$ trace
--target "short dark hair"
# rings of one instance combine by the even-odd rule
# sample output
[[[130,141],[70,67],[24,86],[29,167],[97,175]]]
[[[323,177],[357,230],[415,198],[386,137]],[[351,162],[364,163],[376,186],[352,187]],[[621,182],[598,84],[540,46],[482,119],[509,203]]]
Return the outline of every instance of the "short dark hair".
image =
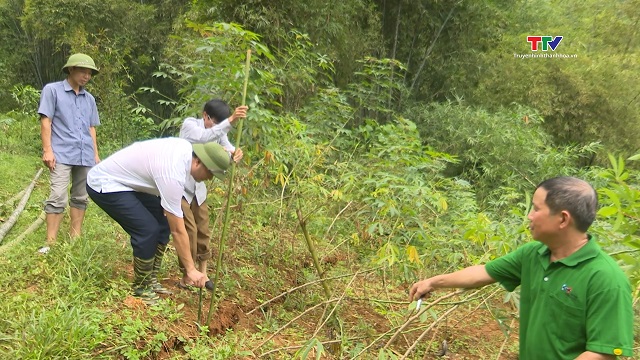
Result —
[[[208,114],[212,118],[215,123],[219,123],[230,117],[231,114],[229,106],[226,102],[220,99],[212,99],[205,104],[204,108],[204,112]]]
[[[597,194],[594,188],[590,184],[583,180],[573,177],[564,176],[549,179],[542,182],[535,189],[542,188],[547,191],[545,202],[552,214],[565,210],[569,212],[573,218],[577,229],[583,232],[586,232],[595,219],[598,206]]]

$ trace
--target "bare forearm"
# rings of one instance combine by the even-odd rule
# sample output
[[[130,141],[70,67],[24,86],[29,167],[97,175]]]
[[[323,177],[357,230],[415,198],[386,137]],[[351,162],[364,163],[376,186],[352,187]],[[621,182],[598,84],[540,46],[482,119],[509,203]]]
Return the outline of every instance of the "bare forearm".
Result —
[[[185,226],[183,218],[165,211],[165,215],[166,215],[173,238],[175,247],[178,255],[185,269],[185,274],[189,279],[187,284],[196,286],[201,288],[204,287],[209,278],[206,275],[200,272],[195,268],[193,259],[190,251],[189,238]]]
[[[447,274],[439,275],[417,282],[410,288],[410,300],[416,300],[422,297],[427,296],[436,289],[449,288],[474,288],[479,287],[493,283],[495,281],[487,272],[484,265],[477,265],[466,268],[462,270]]]
[[[183,219],[165,211],[165,215],[166,215],[174,242],[174,246],[181,261],[184,267],[187,272],[194,271],[195,267],[194,262],[191,255],[188,235]]]
[[[56,161],[55,156],[53,152],[52,146],[51,135],[51,119],[42,115],[41,120],[41,137],[43,149],[42,160],[45,166],[46,166],[51,170],[55,169]]]
[[[41,120],[41,137],[43,149],[44,152],[52,151],[51,140],[51,120],[47,117],[42,117]]]
[[[172,232],[173,239],[174,241],[174,245],[176,249],[178,257],[179,257],[184,267],[187,272],[195,270],[195,266],[191,255],[190,248],[189,239],[186,231],[182,232]]]
[[[614,355],[605,354],[588,351],[587,351],[585,352],[584,352],[575,359],[578,360],[612,360],[616,358]]]
[[[90,133],[92,138],[95,155],[96,158],[100,157],[99,156],[97,144],[97,136],[95,127],[90,127]]]
[[[484,265],[476,265],[451,273],[433,277],[433,284],[434,288],[476,288],[495,282],[488,274],[485,269]]]

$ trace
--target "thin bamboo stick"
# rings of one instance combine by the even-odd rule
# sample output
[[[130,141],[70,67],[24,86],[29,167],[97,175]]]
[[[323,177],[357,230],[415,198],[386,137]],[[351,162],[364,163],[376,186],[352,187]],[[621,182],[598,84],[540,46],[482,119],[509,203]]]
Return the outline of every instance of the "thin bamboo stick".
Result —
[[[317,253],[314,246],[313,242],[311,239],[306,226],[306,221],[303,217],[301,210],[298,208],[296,210],[299,221],[300,226],[302,229],[305,240],[310,253],[312,257],[313,262],[317,272],[320,279],[323,279],[321,283],[327,300],[331,297],[331,292],[326,281],[325,282],[324,277],[324,273],[318,259]]]
[[[215,294],[218,282],[221,266],[224,249],[229,226],[231,197],[233,192],[233,184],[236,166],[235,162],[232,162],[229,178],[229,184],[227,194],[226,205],[224,217],[223,227],[219,243],[218,256],[215,275],[214,275],[211,299],[206,321],[207,326],[209,326],[211,316],[214,303],[216,297]],[[244,80],[241,106],[246,105],[247,86],[249,77],[250,67],[251,49],[247,50],[245,69],[245,76]],[[236,137],[235,146],[239,148],[243,127],[243,119],[240,117]]]

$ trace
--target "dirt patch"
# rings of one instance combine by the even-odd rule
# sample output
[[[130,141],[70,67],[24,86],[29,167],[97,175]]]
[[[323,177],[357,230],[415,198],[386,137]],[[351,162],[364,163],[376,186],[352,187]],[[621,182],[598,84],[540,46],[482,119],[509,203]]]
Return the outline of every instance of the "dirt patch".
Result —
[[[216,312],[211,316],[211,320],[209,324],[209,332],[210,336],[214,336],[224,334],[228,329],[233,329],[235,325],[239,323],[244,313],[239,306],[229,301],[226,300],[221,303]]]
[[[127,308],[134,310],[141,310],[145,309],[146,306],[143,301],[139,298],[134,297],[130,295],[123,301],[123,305]]]

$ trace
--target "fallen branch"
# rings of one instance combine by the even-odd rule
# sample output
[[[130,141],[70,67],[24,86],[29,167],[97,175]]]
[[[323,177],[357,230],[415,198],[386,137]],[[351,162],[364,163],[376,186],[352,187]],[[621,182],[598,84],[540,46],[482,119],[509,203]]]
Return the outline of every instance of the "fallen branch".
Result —
[[[428,310],[435,305],[446,299],[461,294],[466,290],[457,290],[441,297],[430,303],[422,310],[413,316],[410,317],[396,332],[387,342],[384,347],[386,348],[391,345],[391,344],[403,330],[407,328],[412,322],[420,317],[424,312]]]
[[[510,337],[511,333],[510,333],[513,328],[514,323],[515,321],[515,317],[514,320],[513,318],[509,327],[509,333],[506,335],[504,340],[502,344],[496,357],[496,360],[500,360],[500,356],[502,353],[506,344]]]
[[[470,314],[476,312],[484,303],[486,307],[487,306],[484,301],[485,301],[491,298],[499,292],[497,291],[501,291],[502,289],[501,287],[497,287],[485,298],[483,298],[483,301],[479,302],[479,304],[472,310],[468,312]],[[452,328],[454,328],[462,321],[466,319],[466,315],[465,317],[463,317],[457,321],[452,325]],[[483,289],[479,289],[472,295],[474,295],[478,293]]]
[[[369,344],[365,347],[357,354],[349,360],[354,360],[356,359],[380,340],[395,330],[396,332],[393,336],[394,338],[412,322],[416,319],[425,311],[432,306],[445,299],[461,293],[465,290],[459,290],[449,294],[440,298],[433,302],[426,308],[424,310],[413,316],[410,316],[408,320],[401,326],[397,326],[388,330],[380,335]]]
[[[459,305],[455,305],[441,316],[428,327],[414,342],[406,351],[400,359],[404,359],[414,350],[417,345],[426,335],[433,327],[445,318],[452,312],[459,307]],[[446,353],[446,348],[445,351]]]
[[[44,222],[46,215],[43,210],[40,215],[22,234],[17,237],[12,241],[0,246],[0,254],[8,250],[16,244],[23,240],[26,236],[32,233],[40,227]]]
[[[0,228],[0,245],[3,239],[8,232],[17,221],[20,214],[24,209],[37,180],[42,173],[43,169],[39,169],[34,178],[24,191],[24,194],[16,209],[5,223]]]
[[[442,324],[439,324],[438,326],[433,332],[431,339],[430,338],[428,345],[427,343],[426,349],[431,349],[431,347],[438,333],[438,331]],[[430,356],[429,352],[425,351],[423,358],[423,360],[428,359],[429,354]],[[446,332],[445,335],[446,337]]]
[[[302,344],[304,345],[295,345],[283,347],[271,350],[259,355],[258,359],[259,358],[263,358],[268,355],[274,353],[283,351],[292,350],[303,348],[307,344]],[[337,340],[332,340],[320,342],[322,345],[326,345],[330,344],[339,343],[343,341],[343,339],[335,339]],[[354,339],[357,340],[359,339]]]
[[[329,304],[341,300],[338,298],[333,298],[317,304],[312,307],[307,309],[303,312],[294,318],[278,329],[265,340],[253,349],[254,352],[263,346],[272,339],[280,332],[286,328],[291,324],[306,314],[321,306]]]
[[[399,328],[399,326],[395,326],[397,327],[392,328],[380,335],[372,342],[363,349],[357,354],[351,358],[350,359],[350,360],[354,360],[357,358],[381,339],[393,331],[394,331]]]
[[[350,276],[354,276],[374,271],[380,269],[381,267],[370,269],[350,274],[346,274],[328,278],[321,278],[304,284],[290,289],[262,303],[250,311],[246,313],[248,315],[269,304],[282,297],[290,294],[295,291],[314,284],[328,280],[332,280]]]
[[[354,275],[351,280],[344,289],[342,294],[338,300],[333,307],[329,314],[325,319],[325,321],[320,324],[317,328],[312,336],[312,338],[317,336],[318,333],[327,322],[334,314],[340,304],[341,301],[344,300],[346,295],[347,289],[349,289],[351,285],[354,281],[358,275]],[[324,313],[323,312],[323,317],[320,319],[324,318]],[[325,307],[325,311],[326,313],[326,309]]]
[[[283,351],[292,350],[303,348],[306,344],[296,345],[287,346],[267,351],[267,352],[260,354],[258,358],[263,358],[268,355],[271,354]],[[368,337],[360,336],[362,337],[358,337],[346,339],[340,339],[324,341],[319,342],[323,345],[331,344],[340,343],[344,341],[350,342],[365,339]]]

